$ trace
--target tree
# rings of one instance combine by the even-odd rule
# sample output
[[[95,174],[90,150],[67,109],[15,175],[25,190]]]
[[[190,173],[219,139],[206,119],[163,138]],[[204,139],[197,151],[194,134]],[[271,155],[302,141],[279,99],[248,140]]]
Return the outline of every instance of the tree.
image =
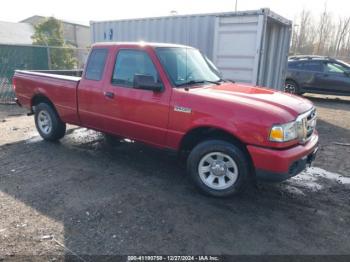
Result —
[[[348,30],[350,23],[350,17],[346,18],[343,19],[341,18],[340,17],[338,29],[337,41],[335,49],[335,56],[339,55],[340,47],[346,37],[347,32],[348,34]]]
[[[303,10],[301,13],[300,21],[300,25],[298,41],[297,46],[298,50],[303,50],[308,43],[307,38],[308,36],[311,17],[311,12],[309,11]]]
[[[311,11],[303,10],[295,17],[294,21],[293,34],[291,46],[291,54],[310,55],[321,55],[332,56],[350,62],[350,16],[344,17],[339,17],[338,22],[334,21],[334,17],[327,10],[326,4],[324,10],[317,20],[313,18]]]
[[[321,15],[318,27],[318,41],[316,51],[317,54],[324,54],[325,52],[325,47],[327,46],[327,42],[329,38],[330,34],[332,30],[332,22],[331,17],[327,9],[327,6],[325,2],[325,7],[323,12]]]
[[[74,51],[71,45],[66,44],[63,35],[62,23],[58,20],[53,17],[51,17],[35,26],[35,32],[32,37],[34,45],[43,45],[48,47],[49,52],[49,67],[52,69],[71,69],[76,68],[77,64],[77,60],[74,56]]]

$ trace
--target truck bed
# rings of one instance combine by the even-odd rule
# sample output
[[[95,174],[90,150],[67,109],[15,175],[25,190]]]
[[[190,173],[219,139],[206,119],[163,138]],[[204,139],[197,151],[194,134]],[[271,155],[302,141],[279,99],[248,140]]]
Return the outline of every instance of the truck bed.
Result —
[[[77,88],[81,78],[82,71],[78,70],[70,71],[72,70],[56,70],[34,71],[16,70],[14,77],[14,84],[18,101],[24,107],[32,110],[33,99],[38,99],[32,94],[40,94],[45,96],[54,104],[56,109],[64,122],[79,124],[79,119],[77,109]]]

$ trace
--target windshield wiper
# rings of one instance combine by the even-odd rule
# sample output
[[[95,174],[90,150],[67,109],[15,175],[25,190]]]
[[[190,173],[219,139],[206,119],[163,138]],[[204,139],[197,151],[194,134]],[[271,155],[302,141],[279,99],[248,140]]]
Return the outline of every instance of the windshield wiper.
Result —
[[[175,85],[178,87],[183,86],[185,86],[199,84],[210,83],[218,85],[220,85],[221,79],[218,81],[202,80],[191,80],[187,82]]]

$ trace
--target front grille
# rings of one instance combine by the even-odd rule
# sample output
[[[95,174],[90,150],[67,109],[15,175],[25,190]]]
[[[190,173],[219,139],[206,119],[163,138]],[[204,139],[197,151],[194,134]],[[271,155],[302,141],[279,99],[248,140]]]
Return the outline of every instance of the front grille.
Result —
[[[302,143],[306,143],[311,137],[314,131],[316,126],[317,116],[316,110],[314,107],[313,109],[301,115],[297,118],[299,130],[299,137]]]
[[[313,109],[307,117],[306,126],[306,140],[308,140],[311,136],[313,133],[316,126],[317,117],[316,113],[316,109]]]

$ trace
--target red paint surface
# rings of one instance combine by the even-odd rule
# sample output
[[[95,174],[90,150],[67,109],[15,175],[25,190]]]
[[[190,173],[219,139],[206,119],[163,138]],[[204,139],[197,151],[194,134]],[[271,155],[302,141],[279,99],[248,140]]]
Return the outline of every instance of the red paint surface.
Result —
[[[158,147],[178,150],[185,134],[198,127],[212,127],[224,130],[246,145],[255,167],[274,172],[285,172],[291,162],[308,154],[316,147],[318,137],[315,131],[314,138],[304,145],[300,145],[297,140],[284,143],[277,143],[268,141],[269,131],[273,124],[285,123],[295,120],[298,115],[307,111],[313,107],[312,103],[305,99],[277,91],[242,84],[226,83],[219,85],[209,85],[193,87],[187,91],[181,88],[173,88],[154,51],[155,46],[134,44],[96,44],[94,48],[107,48],[109,53],[102,80],[98,81],[86,80],[83,75],[81,81],[64,80],[53,77],[31,75],[24,72],[16,72],[14,79],[16,86],[16,95],[22,105],[28,108],[32,107],[32,98],[38,94],[45,96],[53,103],[61,118],[65,122],[82,126],[144,142]],[[117,51],[124,48],[133,49],[143,49],[149,54],[158,71],[164,86],[163,92],[155,92],[112,85],[111,80]],[[192,113],[177,112],[173,110],[175,106],[190,108]],[[116,96],[112,99],[105,97],[104,92],[112,92]]]

